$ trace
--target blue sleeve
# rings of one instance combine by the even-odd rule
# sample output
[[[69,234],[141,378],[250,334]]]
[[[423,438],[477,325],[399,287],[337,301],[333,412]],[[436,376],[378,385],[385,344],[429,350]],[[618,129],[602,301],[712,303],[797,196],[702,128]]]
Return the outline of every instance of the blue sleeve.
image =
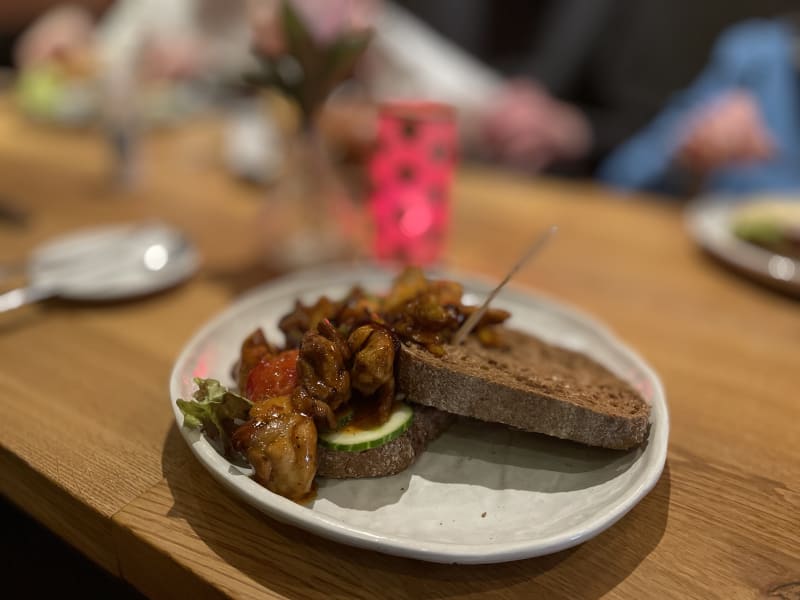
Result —
[[[731,89],[747,87],[754,69],[765,60],[774,60],[773,41],[777,35],[782,37],[784,26],[777,22],[759,20],[747,22],[733,27],[721,35],[716,44],[709,64],[691,86],[671,99],[661,113],[644,129],[616,150],[601,164],[597,175],[600,180],[617,187],[672,193],[680,192],[687,177],[675,164],[674,157],[680,143],[687,118],[701,105]]]

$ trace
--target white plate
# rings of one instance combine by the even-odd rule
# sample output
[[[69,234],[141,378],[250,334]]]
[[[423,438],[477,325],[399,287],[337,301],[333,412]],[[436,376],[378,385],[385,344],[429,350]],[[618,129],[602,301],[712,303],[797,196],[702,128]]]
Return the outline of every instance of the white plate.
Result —
[[[192,451],[215,479],[245,501],[274,518],[346,544],[429,561],[453,563],[490,563],[520,559],[555,552],[581,543],[608,528],[642,499],[658,481],[666,458],[669,422],[664,392],[658,377],[637,355],[613,337],[604,327],[564,306],[520,290],[502,292],[494,303],[512,311],[511,324],[572,349],[586,352],[632,383],[652,406],[651,426],[647,446],[627,453],[594,449],[547,437],[469,421],[459,422],[432,444],[413,467],[396,476],[366,480],[319,480],[319,495],[309,508],[268,492],[218,454],[200,433],[182,427],[182,417],[174,400],[191,396],[194,376],[216,378],[231,385],[229,372],[245,336],[261,325],[271,340],[283,341],[276,324],[298,297],[310,302],[322,294],[340,298],[357,281],[372,290],[386,290],[391,275],[368,267],[302,273],[267,285],[243,297],[196,334],[182,352],[171,375],[171,401],[177,422]],[[477,302],[492,286],[455,275]]]
[[[767,285],[794,294],[800,294],[800,261],[771,252],[763,248],[740,239],[733,234],[732,228],[734,213],[740,203],[753,201],[752,197],[733,198],[721,196],[714,196],[699,199],[687,207],[686,218],[688,227],[696,242],[713,255],[740,272]],[[776,201],[775,197],[770,197],[768,201]],[[787,201],[798,202],[796,198]]]
[[[52,240],[41,246],[33,253],[27,270],[32,285],[44,289],[51,289],[60,297],[75,300],[98,301],[116,300],[149,294],[174,286],[192,275],[199,267],[199,256],[193,245],[177,230],[163,223],[154,222],[142,224],[116,224],[78,230]]]

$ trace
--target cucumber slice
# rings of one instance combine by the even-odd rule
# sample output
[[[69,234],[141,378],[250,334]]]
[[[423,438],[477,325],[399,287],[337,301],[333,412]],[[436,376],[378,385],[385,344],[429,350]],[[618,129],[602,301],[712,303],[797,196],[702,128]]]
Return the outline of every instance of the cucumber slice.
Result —
[[[394,409],[388,420],[379,427],[367,430],[342,430],[324,433],[319,435],[319,442],[328,448],[339,451],[356,452],[378,447],[400,437],[410,426],[413,419],[413,410],[407,405],[400,402]]]

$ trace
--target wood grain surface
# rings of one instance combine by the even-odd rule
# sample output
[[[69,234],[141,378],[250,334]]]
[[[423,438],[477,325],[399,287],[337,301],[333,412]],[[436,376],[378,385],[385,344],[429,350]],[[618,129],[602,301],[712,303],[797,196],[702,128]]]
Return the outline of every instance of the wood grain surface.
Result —
[[[0,102],[0,198],[30,211],[27,227],[0,224],[0,260],[15,260],[52,235],[85,225],[157,217],[185,228],[204,254],[203,269],[193,280],[173,290],[138,301],[96,305],[51,301],[0,316],[0,491],[105,568],[124,577],[151,597],[328,598],[798,598],[800,585],[800,305],[725,270],[698,250],[686,234],[679,206],[646,197],[623,198],[592,185],[530,179],[464,167],[457,178],[448,266],[499,277],[539,229],[553,222],[562,228],[556,241],[519,276],[516,282],[578,307],[605,322],[654,366],[666,386],[672,424],[668,464],[656,489],[615,526],[581,546],[551,556],[491,566],[446,566],[390,557],[333,543],[267,518],[222,490],[192,457],[174,425],[167,390],[168,375],[179,350],[195,330],[247,288],[271,276],[260,260],[259,222],[263,192],[231,182],[218,167],[218,128],[213,122],[148,138],[143,180],[137,189],[123,192],[110,187],[104,143],[96,136],[47,130],[26,123]]]

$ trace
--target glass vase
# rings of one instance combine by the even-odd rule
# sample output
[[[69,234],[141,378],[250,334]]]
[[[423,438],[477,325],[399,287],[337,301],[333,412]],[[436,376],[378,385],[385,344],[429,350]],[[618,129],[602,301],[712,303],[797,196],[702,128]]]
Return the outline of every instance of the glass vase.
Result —
[[[268,265],[274,269],[283,271],[358,258],[362,254],[364,221],[345,182],[341,172],[333,160],[328,148],[313,121],[307,120],[287,141],[284,169],[276,184],[267,191],[263,212],[261,232]]]

